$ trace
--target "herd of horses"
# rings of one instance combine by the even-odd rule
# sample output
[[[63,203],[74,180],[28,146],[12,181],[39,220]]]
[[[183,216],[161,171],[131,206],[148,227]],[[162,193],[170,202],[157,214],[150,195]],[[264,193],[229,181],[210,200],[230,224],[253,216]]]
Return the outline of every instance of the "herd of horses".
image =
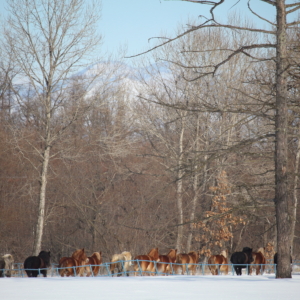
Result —
[[[189,274],[196,275],[196,269],[199,262],[200,251],[192,251],[188,253],[177,253],[177,249],[172,249],[165,255],[160,255],[157,247],[153,248],[146,254],[136,256],[132,259],[131,253],[127,251],[112,256],[109,266],[109,271],[112,276],[116,275],[120,277],[123,273],[128,276],[132,266],[135,275],[153,275],[158,274],[162,275],[175,274]],[[61,277],[78,276],[97,276],[100,270],[100,266],[102,263],[102,252],[94,252],[91,256],[87,256],[84,249],[75,250],[70,257],[62,257],[59,261],[58,272]],[[253,268],[257,275],[264,272],[266,263],[266,259],[264,253],[264,248],[259,248],[257,252],[253,252],[250,247],[244,247],[241,252],[235,252],[230,256],[230,261],[237,275],[242,275],[242,269],[247,267],[248,275],[252,274]],[[31,256],[26,258],[24,262],[24,269],[28,277],[36,277],[40,274],[47,278],[47,270],[50,266],[50,251],[41,251],[38,256]],[[212,275],[228,274],[229,269],[228,250],[223,250],[220,254],[210,256],[208,260],[208,266]],[[11,254],[5,254],[0,260],[0,277],[10,277],[14,261]],[[277,264],[277,252],[274,257],[274,264]]]

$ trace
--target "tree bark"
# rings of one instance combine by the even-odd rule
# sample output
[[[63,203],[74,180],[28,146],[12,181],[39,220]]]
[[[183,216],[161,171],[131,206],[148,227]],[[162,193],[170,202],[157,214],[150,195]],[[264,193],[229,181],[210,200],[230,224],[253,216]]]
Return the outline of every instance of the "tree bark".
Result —
[[[180,253],[182,248],[183,236],[183,199],[182,195],[183,191],[183,177],[184,173],[183,166],[183,154],[184,156],[183,142],[185,127],[185,120],[187,112],[184,112],[181,121],[181,129],[179,141],[179,151],[178,166],[177,191],[176,189],[177,198],[178,220],[179,225],[178,226],[177,240],[176,244],[176,248]]]
[[[34,243],[33,253],[37,256],[41,250],[43,234],[44,227],[45,213],[46,196],[47,178],[48,168],[50,157],[50,148],[51,147],[47,146],[44,153],[42,168],[39,197],[39,205],[38,218],[36,226],[36,231]]]
[[[291,235],[291,256],[293,253],[293,244],[295,233],[296,223],[297,213],[297,209],[298,201],[297,196],[298,176],[299,169],[300,149],[300,140],[299,142],[300,134],[298,137],[298,143],[296,153],[294,175],[293,197],[292,216]]]
[[[275,199],[277,230],[277,243],[278,263],[277,267],[276,278],[291,278],[290,253],[290,245],[291,225],[288,202],[289,198],[288,192],[287,171],[288,167],[287,134],[287,112],[287,77],[286,73],[287,67],[287,49],[286,26],[286,13],[285,0],[276,0],[277,22],[277,29],[276,36],[277,40],[276,51],[276,104],[275,133],[276,138],[275,143]]]

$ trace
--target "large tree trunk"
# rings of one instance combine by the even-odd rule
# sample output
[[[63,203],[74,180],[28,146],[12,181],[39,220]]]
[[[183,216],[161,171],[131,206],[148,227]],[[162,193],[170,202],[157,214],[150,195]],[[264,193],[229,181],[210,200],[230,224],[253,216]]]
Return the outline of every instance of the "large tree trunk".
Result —
[[[287,58],[286,20],[285,4],[285,0],[276,0],[277,16],[277,36],[276,59],[276,112],[275,129],[276,133],[275,148],[275,202],[276,210],[277,232],[277,241],[278,263],[277,267],[276,278],[291,278],[290,253],[290,245],[291,223],[289,215],[288,202],[288,194],[287,171],[288,166],[287,162],[288,158],[287,143],[287,82],[286,78]]]

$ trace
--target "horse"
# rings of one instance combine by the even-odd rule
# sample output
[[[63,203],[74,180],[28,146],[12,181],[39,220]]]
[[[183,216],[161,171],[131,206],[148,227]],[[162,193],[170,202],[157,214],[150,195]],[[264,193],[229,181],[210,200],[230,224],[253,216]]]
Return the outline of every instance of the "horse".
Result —
[[[110,270],[110,271],[112,275],[113,276],[115,272],[115,269],[117,269],[117,275],[118,277],[122,275],[122,272],[125,272],[126,276],[129,276],[129,268],[132,264],[132,257],[131,253],[127,251],[123,251],[122,253],[118,254],[114,254],[111,259]]]
[[[154,248],[150,250],[150,252],[146,255],[139,255],[134,258],[134,266],[135,276],[137,275],[137,271],[141,270],[142,274],[155,275],[154,274],[156,270],[156,262],[160,261],[159,260],[159,255],[158,248]]]
[[[242,268],[246,268],[253,260],[252,253],[252,249],[248,247],[244,247],[242,251],[243,252],[234,252],[231,256],[230,260],[234,267],[235,271],[237,275],[242,275]],[[250,271],[248,268],[248,275]]]
[[[256,271],[256,275],[260,275],[259,274],[260,271],[262,276],[265,269],[266,260],[264,254],[264,248],[262,247],[260,248],[259,248],[257,252],[252,252],[253,261],[254,262],[250,263],[256,266],[250,266],[250,275],[252,275],[252,269],[255,269]]]
[[[88,260],[87,265],[89,265],[85,267],[85,269],[87,273],[87,277],[91,276],[92,272],[93,274],[93,276],[97,276],[98,272],[99,274],[100,266],[98,265],[102,264],[102,258],[101,256],[102,252],[94,252],[90,257],[89,255]]]
[[[228,257],[228,252],[227,250],[223,250],[219,255],[212,255],[208,260],[209,268],[213,276],[214,275],[219,275],[220,273],[220,271],[225,273],[226,276],[228,273],[228,262],[227,255]]]
[[[49,252],[43,251],[41,251],[38,256],[31,256],[25,259],[24,264],[24,268],[26,273],[28,277],[37,277],[40,273],[44,276],[42,277],[47,277],[47,269],[50,265],[50,250]]]
[[[79,249],[74,252],[73,253],[71,257],[62,257],[59,262],[59,273],[62,278],[65,274],[68,278],[70,276],[74,276],[78,275],[83,276],[83,274],[85,270],[84,266],[89,262],[89,260],[85,253],[84,248],[83,249]]]
[[[159,255],[159,259],[160,263],[157,264],[157,268],[158,272],[164,274],[168,274],[172,272],[173,270],[173,268],[172,263],[173,265],[176,261],[177,249],[171,249],[168,253],[167,255]]]
[[[196,270],[197,264],[199,260],[199,252],[197,251],[192,251],[187,254],[183,253],[178,254],[176,257],[176,263],[182,265],[182,274],[183,276],[186,271],[188,272],[191,271],[192,273],[192,275],[196,275]]]
[[[13,256],[10,254],[4,254],[0,259],[0,277],[5,277],[3,276],[10,277],[11,277],[11,273],[13,268],[14,260]]]

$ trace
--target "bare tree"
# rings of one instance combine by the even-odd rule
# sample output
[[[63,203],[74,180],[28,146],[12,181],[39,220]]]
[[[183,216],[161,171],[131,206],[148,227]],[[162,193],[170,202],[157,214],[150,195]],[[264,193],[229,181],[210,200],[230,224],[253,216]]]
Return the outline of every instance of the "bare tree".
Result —
[[[210,65],[206,64],[194,67],[197,71],[193,78],[188,78],[188,80],[196,80],[204,76],[216,75],[223,65],[227,63],[234,57],[242,54],[252,58],[256,62],[260,62],[266,59],[273,59],[276,64],[275,85],[276,89],[275,106],[275,149],[274,153],[275,169],[275,199],[274,199],[276,211],[277,236],[278,265],[276,274],[277,278],[291,278],[291,269],[289,261],[290,257],[290,244],[291,226],[289,210],[289,196],[287,176],[288,172],[288,135],[287,124],[288,114],[287,105],[288,101],[287,92],[287,72],[289,65],[287,54],[287,30],[300,23],[296,21],[288,23],[286,17],[287,15],[300,9],[300,2],[296,1],[291,4],[286,4],[286,0],[260,0],[272,6],[276,9],[276,23],[271,22],[259,14],[253,11],[250,5],[250,0],[248,2],[249,10],[257,17],[273,26],[272,30],[257,29],[252,27],[227,24],[221,24],[215,20],[215,9],[223,4],[227,0],[213,1],[191,0],[184,0],[186,1],[213,6],[210,10],[211,17],[199,25],[195,26],[190,26],[190,28],[177,36],[162,43],[145,52],[148,52],[161,46],[172,42],[196,30],[202,30],[206,28],[225,28],[229,30],[243,32],[253,32],[264,35],[271,35],[270,39],[266,38],[260,42],[256,43],[252,41],[241,45],[236,48],[231,50],[227,57],[215,64]],[[275,57],[271,57],[267,55],[264,57],[256,57],[251,51],[254,49],[275,49],[276,53]],[[228,51],[228,49],[216,49],[219,51]],[[213,49],[210,52],[217,50]]]
[[[91,103],[87,101],[86,92],[91,84],[99,75],[99,70],[94,69],[81,83],[84,87],[81,94],[77,95],[76,99],[68,98],[71,77],[86,64],[99,45],[102,36],[97,33],[96,26],[100,16],[100,7],[96,1],[87,3],[82,0],[13,0],[7,2],[9,14],[5,34],[6,45],[20,71],[18,81],[14,81],[14,90],[20,111],[28,111],[31,121],[38,118],[38,133],[36,137],[39,142],[39,146],[27,139],[28,145],[38,158],[38,163],[32,161],[32,165],[39,175],[39,205],[33,252],[37,255],[41,249],[45,217],[46,191],[49,167],[49,162],[55,155],[52,151],[54,144],[59,142],[70,127],[81,116],[91,108]],[[15,144],[26,160],[31,159],[23,150],[19,143]],[[24,102],[24,96],[30,87],[30,102]],[[72,106],[72,110],[67,108]]]

